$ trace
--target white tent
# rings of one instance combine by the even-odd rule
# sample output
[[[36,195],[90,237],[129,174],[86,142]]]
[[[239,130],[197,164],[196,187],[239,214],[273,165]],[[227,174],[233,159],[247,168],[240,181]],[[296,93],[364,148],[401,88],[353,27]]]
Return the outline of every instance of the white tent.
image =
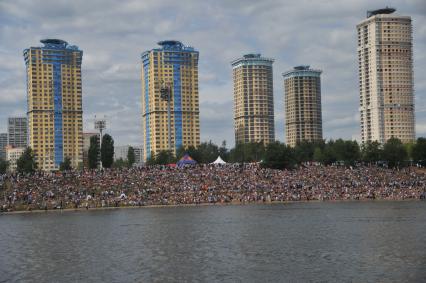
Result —
[[[222,160],[220,156],[218,156],[218,158],[213,162],[210,164],[226,164],[226,162]]]

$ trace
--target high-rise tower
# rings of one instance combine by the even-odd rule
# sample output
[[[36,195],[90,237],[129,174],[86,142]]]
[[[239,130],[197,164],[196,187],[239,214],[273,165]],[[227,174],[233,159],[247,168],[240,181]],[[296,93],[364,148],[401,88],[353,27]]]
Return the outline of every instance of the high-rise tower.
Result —
[[[286,143],[294,147],[298,142],[305,141],[318,141],[322,140],[322,121],[321,98],[321,86],[320,75],[322,71],[311,69],[307,66],[296,66],[293,70],[283,73],[285,94],[285,125]]]
[[[248,54],[231,62],[233,69],[234,95],[234,115],[235,137],[235,143],[262,142],[266,144],[275,141],[274,118],[273,89],[273,72],[272,65],[274,60],[269,58],[265,58],[258,54]]]
[[[26,65],[27,87],[29,146],[33,149],[39,169],[50,171],[58,169],[60,164],[67,157],[71,159],[71,164],[75,169],[82,161],[82,148],[83,144],[82,133],[82,88],[81,75],[82,51],[76,46],[71,46],[65,41],[58,39],[42,39],[43,47],[31,47],[23,51]]]
[[[174,154],[179,147],[199,146],[200,140],[199,109],[198,64],[199,52],[193,48],[183,45],[180,41],[168,40],[157,43],[162,47],[147,51],[142,53],[142,72],[141,76],[142,84],[142,117],[143,139],[143,159],[146,160],[160,151],[170,149]]]
[[[362,142],[373,141],[385,142],[393,136],[404,142],[415,141],[415,126],[413,80],[412,26],[410,17],[394,15],[395,9],[386,8],[367,12],[367,18],[357,25],[358,39],[358,49],[360,101],[360,111],[361,133]]]
[[[13,147],[17,148],[18,147],[23,147],[23,148],[27,147],[27,118],[25,117],[11,117],[9,118],[8,119],[8,144]]]

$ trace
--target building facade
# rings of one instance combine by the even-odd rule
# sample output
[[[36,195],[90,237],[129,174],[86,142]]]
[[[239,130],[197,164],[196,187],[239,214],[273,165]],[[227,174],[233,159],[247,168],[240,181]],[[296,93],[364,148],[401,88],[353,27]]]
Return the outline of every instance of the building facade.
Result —
[[[128,151],[130,147],[130,145],[125,145],[127,146],[116,146],[114,149],[114,161],[121,159],[124,160],[128,160]],[[142,148],[137,146],[132,146],[134,150],[135,156],[135,164],[139,164],[142,163]]]
[[[10,145],[9,145],[7,146],[6,147],[6,159],[9,163],[9,167],[8,170],[12,172],[15,172],[17,168],[17,161],[21,156],[24,152],[26,148],[22,147],[20,147],[16,148]]]
[[[8,134],[6,133],[0,133],[0,159],[5,160],[6,160],[6,148],[8,141]]]
[[[12,146],[17,148],[19,147],[23,147],[23,148],[27,147],[27,118],[25,117],[11,117],[9,118],[8,119],[8,144]]]
[[[181,42],[169,40],[157,43],[162,47],[143,52],[141,56],[142,60],[142,70],[141,74],[142,88],[142,117],[143,139],[143,155],[145,160],[162,150],[170,150],[175,153],[179,147],[198,146],[200,142],[199,107],[198,72],[198,64],[199,52],[192,47],[184,46]],[[171,146],[168,140],[169,133],[168,128],[168,104],[167,100],[162,98],[161,92],[161,88],[168,88],[171,94],[170,105],[171,127]]]
[[[83,141],[82,130],[83,126],[82,115],[82,86],[81,75],[82,51],[62,40],[56,39],[41,40],[43,47],[31,47],[23,51],[26,65],[27,81],[28,120],[29,146],[33,149],[38,167],[43,170],[49,171],[58,169],[61,162],[68,156],[71,160],[72,167],[76,168],[83,160]]]
[[[274,116],[273,89],[273,59],[263,57],[259,54],[248,54],[231,62],[233,70],[234,98],[234,116],[235,138],[236,143],[262,142],[265,144],[275,141]]]
[[[413,80],[412,24],[410,16],[402,16],[394,15],[395,9],[387,8],[367,12],[367,18],[357,25],[358,39],[359,81],[360,97],[360,118],[362,142],[373,141],[384,143],[393,136],[404,142],[414,141],[415,137],[414,97]]]
[[[323,139],[322,126],[321,90],[321,84],[320,75],[322,71],[312,69],[308,66],[298,66],[291,70],[283,73],[284,80],[285,100],[285,135],[287,144],[294,147],[298,142],[307,141],[311,142],[316,141],[320,141]]]
[[[95,136],[99,145],[100,145],[100,133],[83,133],[83,167],[85,168],[89,168],[89,164],[88,153],[90,146],[90,141],[93,136]],[[99,159],[100,161],[100,157],[99,155]]]

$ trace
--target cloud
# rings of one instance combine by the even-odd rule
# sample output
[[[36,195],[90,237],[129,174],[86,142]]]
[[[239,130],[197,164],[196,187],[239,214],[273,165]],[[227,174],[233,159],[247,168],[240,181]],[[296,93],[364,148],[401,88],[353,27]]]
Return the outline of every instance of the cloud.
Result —
[[[6,131],[7,116],[26,113],[26,79],[22,50],[30,46],[39,46],[39,39],[50,37],[58,37],[78,46],[84,51],[82,71],[83,77],[83,91],[84,127],[86,131],[93,130],[93,117],[106,115],[109,133],[113,135],[116,145],[132,144],[136,145],[142,142],[140,111],[141,104],[140,59],[141,52],[154,48],[159,40],[176,39],[200,51],[199,71],[201,140],[214,140],[218,143],[225,139],[231,147],[234,143],[233,122],[233,97],[231,61],[249,52],[259,52],[264,56],[274,58],[274,93],[276,138],[284,140],[284,98],[282,73],[296,65],[306,64],[323,71],[322,76],[323,127],[325,138],[359,138],[358,89],[355,25],[364,18],[366,10],[379,8],[368,0],[340,1],[336,0],[320,1],[303,0],[297,1],[267,0],[260,1],[250,0],[219,1],[126,0],[118,2],[111,0],[72,1],[60,0],[15,0],[0,2],[0,132]],[[410,15],[413,20],[415,92],[416,96],[416,118],[418,135],[426,135],[426,66],[426,7],[423,0],[391,0],[388,4],[397,8],[399,14]]]

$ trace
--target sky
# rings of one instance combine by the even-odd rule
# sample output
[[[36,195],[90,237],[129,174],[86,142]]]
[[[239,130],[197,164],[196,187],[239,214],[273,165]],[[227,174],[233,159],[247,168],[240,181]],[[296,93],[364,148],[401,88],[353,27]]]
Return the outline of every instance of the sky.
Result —
[[[82,76],[83,90],[84,131],[94,131],[94,117],[105,117],[107,122],[107,132],[113,136],[116,145],[142,145],[141,106],[140,53],[157,47],[157,41],[172,39],[181,41],[186,45],[192,46],[200,52],[199,67],[199,84],[201,141],[212,141],[219,144],[226,139],[228,147],[234,146],[232,68],[229,62],[248,53],[260,53],[266,57],[274,58],[274,98],[276,139],[284,142],[284,94],[282,73],[298,65],[309,65],[313,68],[322,70],[322,85],[323,133],[325,139],[360,139],[357,46],[356,24],[366,18],[366,11],[390,6],[397,9],[396,14],[411,16],[413,21],[416,122],[417,136],[426,136],[426,2],[422,0],[392,0],[382,1],[360,0],[301,0],[297,1],[277,0],[217,0],[213,1],[185,0],[89,0],[0,0],[0,132],[7,132],[7,116],[26,116],[26,89],[25,66],[22,51],[31,46],[41,46],[40,40],[46,38],[60,38],[83,50]]]

